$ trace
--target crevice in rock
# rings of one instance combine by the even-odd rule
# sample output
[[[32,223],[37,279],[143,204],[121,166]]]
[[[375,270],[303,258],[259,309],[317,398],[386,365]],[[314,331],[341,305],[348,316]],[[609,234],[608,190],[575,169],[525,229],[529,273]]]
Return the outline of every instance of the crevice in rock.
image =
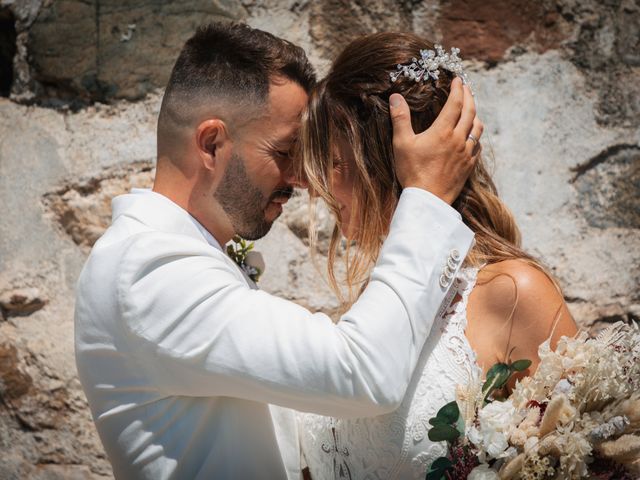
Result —
[[[153,180],[154,166],[152,161],[142,160],[125,165],[121,165],[110,168],[93,177],[71,183],[57,190],[44,195],[43,202],[45,208],[65,234],[69,235],[76,244],[84,248],[91,248],[111,222],[111,199],[120,194],[128,193],[131,187],[151,187]]]
[[[602,163],[608,160],[611,156],[616,155],[620,152],[627,149],[634,149],[640,151],[640,146],[632,144],[616,144],[610,146],[595,156],[583,163],[571,168],[571,171],[575,173],[574,177],[571,179],[571,183],[575,183],[578,178],[590,170]]]
[[[4,97],[8,97],[10,93],[14,75],[13,68],[13,60],[16,53],[16,40],[17,36],[16,32],[15,19],[13,14],[9,8],[0,8],[0,96]]]
[[[11,317],[21,317],[28,316],[43,308],[46,305],[47,301],[41,297],[40,293],[35,289],[28,288],[9,291],[0,295],[0,318],[5,320]]]
[[[614,144],[585,162],[573,168],[575,175],[570,182],[575,188],[579,198],[577,205],[590,226],[603,229],[610,228],[640,229],[640,198],[638,194],[640,190],[640,146],[631,144]]]
[[[15,401],[29,392],[33,384],[32,378],[20,369],[17,349],[12,345],[5,343],[0,344],[0,400],[6,404]]]

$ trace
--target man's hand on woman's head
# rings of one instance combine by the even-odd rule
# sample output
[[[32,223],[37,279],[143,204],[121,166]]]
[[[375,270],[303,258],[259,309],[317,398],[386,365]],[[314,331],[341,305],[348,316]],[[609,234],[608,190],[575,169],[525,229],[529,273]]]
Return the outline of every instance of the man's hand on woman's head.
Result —
[[[483,125],[476,115],[475,103],[470,89],[457,76],[452,82],[449,96],[442,110],[434,122],[427,130],[416,134],[412,129],[409,106],[400,94],[391,94],[390,99],[390,112],[394,131],[393,144],[397,177],[403,188],[414,187],[425,189],[450,204],[457,198],[473,168],[481,150],[479,140],[483,130]]]

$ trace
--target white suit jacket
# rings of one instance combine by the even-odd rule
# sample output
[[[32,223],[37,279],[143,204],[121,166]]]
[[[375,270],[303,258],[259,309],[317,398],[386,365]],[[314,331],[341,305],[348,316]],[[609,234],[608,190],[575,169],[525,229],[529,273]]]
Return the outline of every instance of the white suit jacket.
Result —
[[[424,342],[456,272],[474,238],[455,210],[424,190],[407,189],[402,193],[389,233],[367,287],[360,298],[336,325],[322,313],[312,313],[296,304],[253,288],[236,264],[216,245],[209,243],[188,212],[158,193],[136,189],[113,200],[113,223],[95,245],[78,280],[75,319],[76,365],[100,436],[117,479],[300,479],[300,453],[293,409],[340,417],[377,415],[393,411],[402,400]]]

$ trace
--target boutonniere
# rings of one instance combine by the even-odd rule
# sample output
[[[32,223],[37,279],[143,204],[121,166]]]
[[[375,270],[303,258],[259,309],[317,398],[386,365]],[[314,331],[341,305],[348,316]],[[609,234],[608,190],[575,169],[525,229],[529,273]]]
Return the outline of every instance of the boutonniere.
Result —
[[[227,254],[249,277],[253,281],[257,283],[265,268],[265,264],[262,255],[258,252],[253,250],[254,246],[254,242],[248,242],[237,235],[232,238],[232,242],[227,247]]]

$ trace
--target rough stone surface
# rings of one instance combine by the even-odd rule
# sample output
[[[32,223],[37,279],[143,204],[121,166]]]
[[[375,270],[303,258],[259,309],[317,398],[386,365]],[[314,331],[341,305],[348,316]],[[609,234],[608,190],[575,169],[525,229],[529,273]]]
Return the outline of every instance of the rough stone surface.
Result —
[[[61,189],[45,195],[43,201],[45,207],[49,210],[64,232],[69,235],[76,244],[89,250],[111,222],[111,200],[116,196],[128,192],[132,187],[151,188],[155,171],[153,164],[148,161],[142,161],[106,169],[99,176],[90,178],[80,182],[67,185]]]
[[[634,220],[638,206],[637,155],[639,129],[607,128],[600,124],[594,114],[596,99],[588,94],[587,81],[577,68],[555,50],[540,55],[529,52],[484,73],[478,72],[471,77],[476,88],[480,112],[486,120],[485,142],[494,161],[494,176],[501,195],[514,212],[523,233],[525,247],[544,260],[558,277],[577,318],[585,325],[613,317],[607,312],[617,308],[620,319],[636,318],[632,306],[640,299],[640,237]]]
[[[604,125],[637,126],[640,113],[640,86],[637,81],[640,70],[640,3],[636,0],[608,0],[604,2],[577,2],[573,0],[558,0],[556,7],[565,21],[571,25],[572,33],[567,45],[571,60],[586,77],[589,88],[598,96],[596,120]]]
[[[640,147],[633,145],[626,145],[614,145],[590,159],[587,163],[576,168],[576,175],[573,182],[580,196],[579,205],[589,225],[598,228],[627,228],[640,229],[640,167]]]
[[[242,18],[244,11],[239,3],[232,1],[192,0],[177,3],[165,0],[123,2],[114,0],[59,0],[43,6],[28,30],[27,49],[31,57],[32,79],[36,97],[48,103],[63,101],[78,104],[93,100],[107,100],[115,98],[140,99],[154,89],[165,85],[177,54],[185,41],[198,26],[209,21]]]
[[[521,51],[528,48],[540,53],[559,46],[565,33],[559,23],[559,13],[549,8],[548,2],[523,2],[519,0],[498,0],[490,2],[479,0],[447,0],[442,3],[440,18],[438,24],[439,32],[446,44],[455,45],[465,54],[465,58],[472,58],[485,61],[492,66],[505,57],[509,51]]]
[[[368,33],[389,30],[406,30],[411,27],[410,16],[411,2],[405,1],[398,2],[391,0],[362,0],[355,2],[347,2],[340,0],[323,0],[315,2],[310,2],[309,30],[313,39],[324,56],[328,58],[335,58],[347,43],[358,36]]]
[[[541,2],[454,0],[359,1],[233,0],[174,2],[121,2],[102,0],[0,0],[0,25],[15,26],[15,35],[0,35],[0,72],[11,71],[11,98],[0,98],[0,204],[3,208],[0,232],[0,473],[1,479],[108,479],[111,474],[76,375],[73,353],[73,288],[90,247],[110,221],[110,198],[132,188],[151,185],[155,155],[155,126],[164,81],[182,41],[191,34],[196,24],[218,15],[238,18],[302,45],[322,76],[343,45],[360,34],[387,29],[410,29],[430,39],[461,47],[476,91],[479,110],[486,125],[484,147],[493,160],[496,183],[521,226],[526,248],[542,259],[558,277],[574,315],[582,325],[596,329],[615,320],[640,319],[640,140],[639,5],[634,0],[545,0]],[[294,196],[270,234],[257,244],[268,265],[260,284],[265,290],[333,315],[339,305],[321,277],[333,222],[325,210],[319,211],[320,232],[315,266],[307,245],[308,219],[307,195]]]

